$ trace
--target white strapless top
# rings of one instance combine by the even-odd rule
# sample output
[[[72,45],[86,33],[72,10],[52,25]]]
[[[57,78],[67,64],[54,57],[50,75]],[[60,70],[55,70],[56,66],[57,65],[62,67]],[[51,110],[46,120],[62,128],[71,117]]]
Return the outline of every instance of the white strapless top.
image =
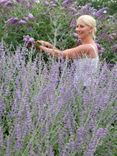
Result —
[[[99,57],[97,51],[94,46],[90,44],[90,45],[94,50],[96,54],[96,57],[94,58],[88,58],[88,57],[80,59],[75,59],[74,61],[76,68],[75,76],[74,79],[75,83],[82,83],[83,86],[89,86],[91,85],[91,81],[94,79],[94,75],[96,72],[98,67],[99,61]]]

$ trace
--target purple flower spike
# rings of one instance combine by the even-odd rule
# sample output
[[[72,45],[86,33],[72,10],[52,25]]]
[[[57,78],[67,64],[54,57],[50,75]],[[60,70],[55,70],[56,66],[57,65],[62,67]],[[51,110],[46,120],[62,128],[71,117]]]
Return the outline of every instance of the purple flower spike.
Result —
[[[97,130],[94,138],[92,138],[88,146],[88,148],[84,155],[85,156],[94,156],[94,152],[96,151],[96,148],[99,143],[100,139],[106,136],[107,132],[108,131],[104,128],[101,128],[97,129]]]
[[[50,145],[48,152],[48,156],[54,156],[54,153],[52,147]]]
[[[108,131],[104,128],[99,128],[96,133],[97,138],[101,138],[106,136],[107,132]]]
[[[97,47],[100,55],[101,54],[103,53],[105,49],[99,44],[97,42]]]
[[[77,145],[79,149],[82,144],[86,134],[86,131],[84,127],[79,127],[79,129],[77,131],[77,135],[78,139],[77,140]]]
[[[1,126],[0,128],[0,146],[4,145],[3,144],[3,132]]]
[[[34,16],[30,13],[29,12],[28,19],[34,19]]]
[[[112,48],[114,53],[117,53],[117,44],[115,44],[115,46],[114,44]]]
[[[35,19],[34,18],[34,17],[30,12],[29,15],[23,18],[23,20],[27,21]]]
[[[62,4],[64,7],[69,7],[72,3],[74,1],[70,0],[64,0]]]
[[[95,15],[96,17],[100,19],[104,19],[106,14],[107,14],[107,12],[108,8],[102,8],[96,12]]]
[[[21,129],[19,123],[16,123],[15,127],[16,139],[16,147],[17,149],[21,149],[22,145],[22,138]]]
[[[47,6],[49,6],[49,2],[47,0],[43,3]]]
[[[35,46],[34,45],[35,41],[34,38],[33,38],[28,35],[24,36],[23,35],[23,40],[25,43],[27,47]]]
[[[18,23],[20,25],[28,23],[24,20],[20,20]]]
[[[70,22],[70,26],[71,28],[75,28],[76,26],[76,19],[74,17]]]
[[[13,3],[9,0],[1,0],[0,3],[2,5],[6,7],[8,6],[12,6]]]
[[[47,6],[49,6],[51,8],[56,6],[57,5],[57,1],[56,0],[46,1],[48,0],[44,1],[44,5]]]
[[[24,17],[23,20],[28,21],[30,19],[28,17]]]
[[[3,107],[5,107],[4,103],[2,99],[0,99],[0,119],[2,116],[3,112],[5,108]]]
[[[13,25],[18,23],[19,19],[16,17],[12,17],[10,18],[5,22],[8,24],[12,24]]]

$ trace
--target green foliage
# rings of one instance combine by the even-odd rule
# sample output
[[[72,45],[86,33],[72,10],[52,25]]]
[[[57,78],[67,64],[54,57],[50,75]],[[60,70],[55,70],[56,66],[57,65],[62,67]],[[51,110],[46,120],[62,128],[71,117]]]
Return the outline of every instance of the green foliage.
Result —
[[[105,155],[105,153],[110,156],[110,155],[115,156],[116,156],[117,150],[116,145],[117,147],[117,140],[116,136],[117,128],[117,124],[115,120],[115,123],[112,124],[109,129],[109,133],[107,137],[106,137],[102,143],[103,143],[103,147],[101,144],[97,149],[97,153],[96,151],[97,155],[95,156],[101,156]]]
[[[1,13],[0,16],[1,20],[0,27],[0,40],[3,39],[6,43],[8,46],[12,44],[15,48],[20,44],[24,44],[23,37],[24,36],[28,35],[32,37],[36,40],[45,40],[50,42],[62,50],[64,49],[73,47],[77,45],[76,39],[73,35],[74,31],[75,33],[75,28],[70,26],[71,22],[76,19],[79,15],[85,13],[85,11],[88,13],[93,15],[94,11],[104,7],[109,7],[110,9],[111,5],[112,5],[116,6],[114,1],[101,1],[93,0],[95,1],[85,0],[81,1],[81,0],[73,2],[73,6],[71,4],[72,12],[68,6],[68,8],[63,7],[62,2],[64,1],[60,0],[62,1],[57,1],[56,5],[54,7],[50,6],[46,6],[42,0],[40,3],[33,4],[30,8],[28,8],[24,5],[17,3],[12,7],[5,8],[1,7],[0,9]],[[111,16],[109,15],[110,11],[109,9],[109,13],[108,11],[104,16],[106,16],[103,18],[96,16],[97,20],[97,38],[96,38],[99,44],[105,49],[103,53],[103,54],[100,55],[102,59],[106,59],[108,63],[115,63],[117,60],[117,56],[113,49],[113,45],[117,45],[116,38],[117,40],[116,34],[113,38],[111,34],[115,34],[117,33],[116,29],[117,25],[116,17],[116,13]],[[6,21],[12,17],[16,17],[20,20],[22,20],[27,17],[30,13],[35,17],[31,19],[30,19],[24,24],[8,24]],[[91,2],[92,7],[85,7],[86,10],[83,10],[83,5],[87,4]],[[100,36],[104,33],[106,33],[107,37],[104,37]],[[73,13],[75,8],[76,9],[78,13],[76,14],[77,13]],[[103,16],[103,10],[100,14],[99,16]]]
[[[109,8],[109,12],[111,15],[116,14],[117,6],[117,1],[115,0],[80,0],[78,1],[79,5],[84,5],[88,3],[90,3],[96,8],[108,7]]]
[[[64,10],[60,7],[55,7],[54,9],[50,9],[42,4],[41,3],[37,3],[39,4],[34,5],[31,10],[29,8],[29,10],[22,6],[23,5],[18,5],[11,10],[10,11],[8,15],[7,13],[7,18],[2,17],[3,21],[0,26],[2,27],[2,32],[1,30],[0,38],[3,38],[4,41],[8,43],[6,44],[11,44],[11,43],[15,46],[18,44],[22,44],[23,42],[23,37],[24,35],[28,35],[32,36],[35,40],[39,39],[40,40],[50,40],[55,46],[56,44],[56,42],[61,42],[61,40],[66,38],[66,40],[64,43],[65,46],[68,43],[74,43],[73,38],[69,35],[67,33],[71,34],[70,33],[71,31],[69,27],[69,24],[71,17],[67,16],[65,10]],[[34,19],[30,20],[25,24],[16,26],[17,25],[9,25],[5,23],[10,17],[17,17],[18,19],[22,19],[27,16],[28,16],[29,13],[32,13],[34,17]],[[62,45],[63,44],[59,45],[62,46]]]

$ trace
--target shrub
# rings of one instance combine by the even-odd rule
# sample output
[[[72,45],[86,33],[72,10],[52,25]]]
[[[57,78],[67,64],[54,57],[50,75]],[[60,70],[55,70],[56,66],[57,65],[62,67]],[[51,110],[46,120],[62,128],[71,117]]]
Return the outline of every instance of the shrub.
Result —
[[[0,113],[0,155],[23,155],[27,156],[32,155],[44,155],[53,156],[66,155],[73,156],[77,155],[82,156],[93,156],[94,154],[98,156],[116,155],[115,147],[116,143],[116,139],[114,139],[116,135],[116,106],[117,94],[116,90],[117,86],[117,63],[110,71],[106,63],[100,64],[99,68],[91,85],[84,90],[82,85],[82,81],[76,82],[74,76],[76,67],[74,62],[69,66],[68,62],[63,60],[51,60],[49,64],[45,64],[40,53],[32,62],[32,57],[35,49],[28,50],[25,46],[17,47],[14,54],[10,53],[10,49],[6,48],[1,41],[0,48]],[[24,61],[26,56],[28,56],[28,62]]]

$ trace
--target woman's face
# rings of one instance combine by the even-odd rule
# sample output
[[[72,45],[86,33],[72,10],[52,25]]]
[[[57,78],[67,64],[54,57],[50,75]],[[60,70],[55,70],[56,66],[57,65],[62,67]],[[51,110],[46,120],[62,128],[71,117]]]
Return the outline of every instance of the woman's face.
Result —
[[[79,38],[82,40],[89,36],[91,36],[92,28],[89,26],[81,22],[77,24],[76,29],[76,33],[77,33]]]

